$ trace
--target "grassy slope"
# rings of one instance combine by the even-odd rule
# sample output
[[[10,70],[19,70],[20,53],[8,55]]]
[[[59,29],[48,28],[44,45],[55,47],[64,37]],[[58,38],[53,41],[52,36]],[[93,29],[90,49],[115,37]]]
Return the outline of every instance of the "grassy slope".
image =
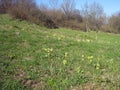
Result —
[[[0,15],[0,87],[4,90],[21,90],[25,89],[56,90],[83,90],[81,89],[87,90],[92,89],[99,90],[110,90],[108,89],[116,90],[120,90],[120,35],[111,34],[99,32],[98,36],[98,40],[95,40],[95,33],[93,32],[87,33],[76,31],[69,30],[61,28],[62,29],[50,30],[24,21],[14,20],[10,18],[6,15]]]

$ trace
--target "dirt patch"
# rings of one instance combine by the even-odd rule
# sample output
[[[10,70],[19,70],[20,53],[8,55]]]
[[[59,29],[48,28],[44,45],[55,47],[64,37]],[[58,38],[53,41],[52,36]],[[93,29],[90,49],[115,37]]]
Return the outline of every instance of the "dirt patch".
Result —
[[[35,80],[31,80],[27,79],[26,80],[22,80],[21,84],[22,82],[22,85],[33,88],[33,89],[38,90],[43,90],[45,88],[46,84],[46,83],[42,81],[40,82],[36,82]]]
[[[15,35],[18,36],[20,35],[20,32],[16,31],[18,32],[15,32]]]
[[[94,88],[94,84],[92,83],[85,83],[87,84],[83,84],[75,86],[71,86],[71,89],[69,90],[96,90]]]
[[[20,80],[26,77],[26,75],[27,75],[25,71],[21,69],[18,69],[17,72],[19,72],[15,75],[15,79]]]
[[[34,59],[33,58],[32,56],[27,56],[25,57],[24,58],[24,59],[29,61]]]
[[[75,86],[71,86],[70,90],[108,90],[108,87],[105,85],[96,84],[92,83],[87,83],[83,84]]]
[[[4,29],[8,29],[7,30],[14,28],[10,25],[0,25],[0,28]]]

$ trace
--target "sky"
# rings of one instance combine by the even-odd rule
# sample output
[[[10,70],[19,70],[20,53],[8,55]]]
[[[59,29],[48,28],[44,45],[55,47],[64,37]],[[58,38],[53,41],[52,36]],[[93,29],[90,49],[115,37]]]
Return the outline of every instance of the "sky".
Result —
[[[106,13],[107,16],[111,16],[113,14],[118,12],[119,10],[120,12],[120,0],[80,0],[76,0],[76,8],[80,10],[83,5],[87,2],[89,4],[93,3],[95,1],[95,2],[100,4],[103,8],[105,13]],[[36,0],[37,5],[44,4],[48,6],[50,2],[50,0]],[[59,5],[61,1],[62,3],[62,0],[57,0],[59,1]],[[52,1],[53,0],[51,0],[51,1]]]

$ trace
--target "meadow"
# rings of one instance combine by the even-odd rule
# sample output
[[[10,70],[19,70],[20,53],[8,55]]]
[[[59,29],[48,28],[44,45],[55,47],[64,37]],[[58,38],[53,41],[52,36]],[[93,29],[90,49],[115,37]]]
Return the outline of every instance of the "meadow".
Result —
[[[89,32],[84,32],[72,30],[64,28],[54,29],[49,29],[42,26],[39,26],[29,22],[18,20],[13,19],[6,15],[0,15],[0,90],[120,90],[120,35],[118,34],[106,33],[102,32],[98,32],[96,41],[96,32],[91,31]]]

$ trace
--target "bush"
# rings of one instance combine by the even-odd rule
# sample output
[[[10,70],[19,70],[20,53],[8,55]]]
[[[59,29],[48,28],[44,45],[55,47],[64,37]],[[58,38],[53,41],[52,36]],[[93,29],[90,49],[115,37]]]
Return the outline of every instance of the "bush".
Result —
[[[34,0],[19,0],[21,1],[17,1],[14,5],[14,7],[13,5],[10,9],[9,7],[8,13],[14,18],[21,19],[22,20],[26,20],[37,24],[40,25],[40,24],[44,25],[49,28],[58,28],[56,24],[54,22],[49,16],[48,13],[44,12],[43,10],[39,9],[38,8],[34,2],[32,1]]]
[[[12,7],[8,9],[8,13],[15,18],[18,18],[24,20],[29,20],[30,17],[32,12],[35,8],[36,7],[34,2],[32,1],[34,0],[17,0]]]
[[[109,22],[110,28],[111,26],[111,31],[115,33],[120,33],[120,12],[116,14],[114,14],[114,15],[110,17]]]
[[[8,8],[9,8],[14,4],[12,3],[16,0],[0,0],[0,13],[2,14],[7,13]]]
[[[101,29],[103,32],[107,32],[111,33],[112,32],[110,27],[107,23],[107,25],[103,25],[101,28]]]
[[[47,28],[54,29],[58,28],[58,27],[51,19],[47,19],[44,24]]]

